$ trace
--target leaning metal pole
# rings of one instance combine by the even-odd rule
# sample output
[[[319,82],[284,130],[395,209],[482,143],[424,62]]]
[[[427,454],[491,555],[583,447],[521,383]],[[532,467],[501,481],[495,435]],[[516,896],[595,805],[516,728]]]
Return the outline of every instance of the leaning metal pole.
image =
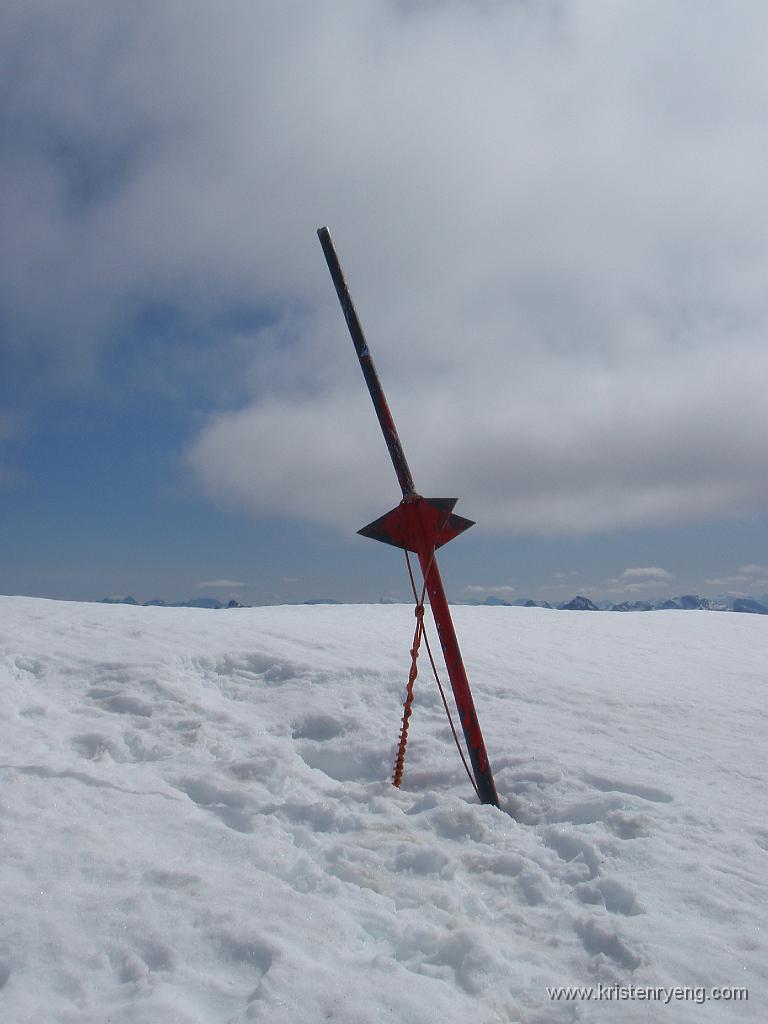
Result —
[[[401,504],[359,531],[362,535],[414,552],[418,556],[469,754],[480,802],[498,806],[498,797],[474,703],[435,555],[437,549],[471,526],[472,522],[452,513],[457,499],[427,499],[418,494],[387,402],[327,227],[322,227],[317,232],[392,461],[403,496]]]

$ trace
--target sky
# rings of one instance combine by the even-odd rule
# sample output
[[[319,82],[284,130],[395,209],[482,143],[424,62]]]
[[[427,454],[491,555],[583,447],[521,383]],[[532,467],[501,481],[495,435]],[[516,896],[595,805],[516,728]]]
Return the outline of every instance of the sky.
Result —
[[[768,220],[765,209],[768,7],[748,0],[734,7],[654,0],[604,3],[380,0],[177,2],[75,0],[67,5],[9,0],[0,13],[3,228],[0,245],[0,592],[75,599],[121,594],[177,600],[208,594],[253,603],[328,598],[357,601],[407,597],[407,575],[397,551],[356,536],[356,530],[396,504],[400,495],[316,237],[318,226],[329,225],[420,492],[461,497],[457,511],[478,524],[440,554],[447,589],[455,600],[664,597],[682,593],[762,595],[768,591],[768,288]]]

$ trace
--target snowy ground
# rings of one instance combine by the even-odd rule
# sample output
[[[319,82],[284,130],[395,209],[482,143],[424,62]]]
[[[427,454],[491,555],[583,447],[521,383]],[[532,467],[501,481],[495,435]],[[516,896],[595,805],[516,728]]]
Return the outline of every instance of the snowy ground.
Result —
[[[454,613],[504,810],[478,806],[456,756],[433,682],[424,670],[419,679],[403,790],[388,785],[413,626],[413,609],[395,606],[271,607],[218,612],[0,598],[0,883],[0,1020],[13,1024],[223,1024],[227,1022],[430,1022],[768,1021],[768,798],[766,794],[768,621],[758,616],[695,612],[600,615],[532,609],[455,607]],[[600,983],[663,986],[747,986],[748,1003],[552,1002],[545,986]]]

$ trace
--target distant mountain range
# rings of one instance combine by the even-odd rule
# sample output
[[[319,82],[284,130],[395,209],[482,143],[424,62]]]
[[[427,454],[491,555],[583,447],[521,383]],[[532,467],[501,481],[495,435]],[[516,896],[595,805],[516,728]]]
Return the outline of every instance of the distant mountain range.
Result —
[[[728,611],[768,615],[768,595],[764,595],[761,601],[752,598],[712,599],[696,595],[686,595],[654,601],[646,601],[640,600],[615,603],[605,601],[597,604],[587,597],[578,595],[570,600],[560,603],[557,608],[562,610],[631,612],[661,610],[695,610]],[[530,607],[552,608],[548,602],[529,599],[518,599],[512,602],[492,596],[480,603],[485,606]]]
[[[216,610],[223,609],[243,608],[250,607],[232,599],[225,603],[213,597],[200,597],[181,602],[167,602],[160,598],[154,598],[140,603],[133,596],[113,596],[103,598],[97,603],[114,604],[120,604],[145,607],[180,607],[199,608]],[[343,602],[329,598],[318,598],[302,602],[306,605],[338,605]]]
[[[212,609],[235,608],[247,607],[232,599],[226,604],[213,597],[206,597],[196,598],[183,602],[167,603],[164,599],[154,598],[141,603],[131,596],[120,597],[115,596],[101,599],[99,603],[112,604],[121,604],[148,607],[186,607]]]
[[[555,606],[561,610],[632,612],[662,610],[693,610],[726,611],[768,615],[768,594],[762,596],[760,600],[748,597],[713,599],[695,595],[684,595],[674,598],[652,601],[637,600],[618,603],[603,601],[596,603],[586,596],[578,595]],[[214,610],[248,607],[233,599],[225,603],[213,597],[199,597],[182,602],[168,603],[158,597],[144,602],[140,606],[201,608]],[[481,602],[462,602],[491,607],[537,607],[549,609],[554,607],[546,601],[538,601],[528,598],[521,598],[510,601],[494,596],[490,596]],[[100,603],[139,606],[140,602],[130,596],[103,598]],[[343,603],[330,598],[304,600],[303,605],[337,605]],[[380,604],[399,603],[389,599],[381,599]]]

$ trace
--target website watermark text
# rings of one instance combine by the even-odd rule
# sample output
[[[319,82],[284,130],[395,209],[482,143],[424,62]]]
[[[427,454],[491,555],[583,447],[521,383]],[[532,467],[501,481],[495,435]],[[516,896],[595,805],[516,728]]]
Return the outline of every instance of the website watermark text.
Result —
[[[667,1005],[676,1001],[691,1002],[701,1004],[710,1001],[735,1002],[747,1002],[749,997],[748,989],[743,987],[727,986],[650,986],[613,984],[607,985],[601,983],[596,985],[586,986],[547,986],[546,991],[551,1001],[643,1001],[660,1003]]]

